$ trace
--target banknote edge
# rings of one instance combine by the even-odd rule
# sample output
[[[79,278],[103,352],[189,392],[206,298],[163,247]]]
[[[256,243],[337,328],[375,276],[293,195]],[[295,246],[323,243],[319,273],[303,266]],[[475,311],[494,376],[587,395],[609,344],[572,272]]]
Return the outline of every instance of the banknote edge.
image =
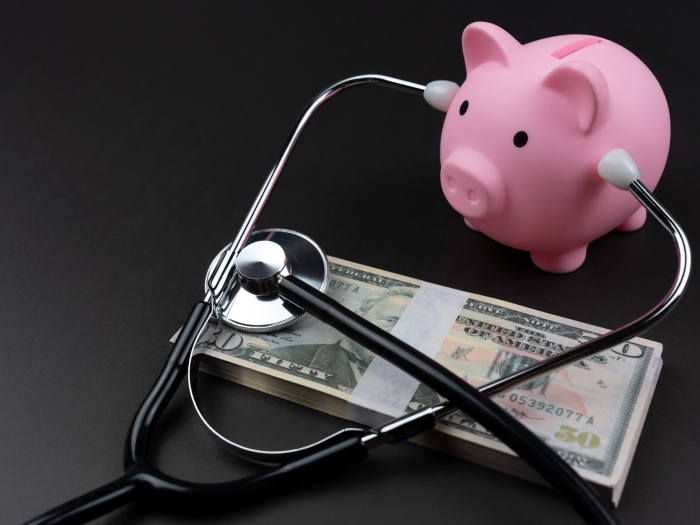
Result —
[[[625,446],[629,450],[620,450],[621,454],[627,459],[619,465],[620,472],[619,475],[619,482],[614,486],[612,499],[616,507],[619,504],[624,488],[631,472],[632,461],[635,455],[644,426],[651,404],[652,399],[655,393],[663,364],[663,359],[659,356],[655,371],[651,380],[651,384],[642,408],[637,415],[638,421],[635,426],[635,430],[629,441]]]

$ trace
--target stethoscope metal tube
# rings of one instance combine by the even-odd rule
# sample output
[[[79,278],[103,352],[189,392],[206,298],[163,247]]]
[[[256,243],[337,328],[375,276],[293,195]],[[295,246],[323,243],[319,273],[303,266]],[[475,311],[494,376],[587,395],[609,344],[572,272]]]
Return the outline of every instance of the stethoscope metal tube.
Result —
[[[691,253],[687,237],[678,223],[640,180],[630,183],[629,190],[672,237],[677,255],[677,269],[672,286],[663,299],[653,308],[642,316],[623,326],[542,361],[521,369],[508,376],[500,378],[478,388],[480,392],[488,396],[492,396],[500,394],[545,374],[549,374],[577,362],[598,352],[604,351],[642,334],[667,315],[675,307],[685,291],[690,276],[691,262]],[[421,409],[415,412],[430,412],[440,419],[456,412],[459,409],[447,401],[434,406]],[[377,441],[378,437],[369,436],[364,441],[370,446],[371,441]]]
[[[680,299],[687,285],[691,264],[691,254],[687,238],[681,227],[641,181],[637,180],[629,185],[628,189],[672,237],[677,255],[678,267],[672,286],[662,301],[649,311],[626,325],[544,360],[480,387],[479,391],[488,396],[498,395],[536,377],[554,372],[587,357],[625,342],[643,333],[670,312]],[[303,111],[290,132],[276,161],[247,216],[245,221],[235,240],[224,250],[216,268],[208,282],[207,302],[219,296],[231,279],[235,266],[235,257],[245,244],[299,137],[310,118],[323,103],[347,88],[365,84],[377,84],[419,94],[425,90],[425,86],[381,75],[362,75],[342,80],[323,91],[312,100]],[[354,433],[359,429],[345,429],[314,444],[294,450],[278,451],[265,451],[248,448],[227,439],[214,430],[199,410],[196,386],[196,372],[199,359],[193,350],[193,357],[189,371],[190,392],[196,410],[202,421],[219,439],[224,445],[235,453],[250,460],[268,464],[275,464],[288,461],[332,439],[338,439],[346,433]],[[420,419],[420,414],[431,415],[439,420],[459,410],[447,401],[432,407],[425,407],[416,412],[416,420]],[[387,425],[394,428],[402,418],[398,418],[374,429],[374,433],[363,438],[369,447],[383,441],[384,431]]]
[[[342,80],[323,91],[312,100],[302,112],[292,128],[268,176],[262,186],[240,229],[233,242],[226,247],[219,260],[207,283],[209,291],[205,300],[218,300],[232,277],[237,255],[246,244],[283,169],[306,124],[321,105],[336,95],[352,87],[367,84],[377,84],[413,93],[422,94],[426,86],[411,82],[382,75],[361,75]]]
[[[206,503],[222,502],[228,505],[243,504],[256,495],[264,495],[264,489],[292,487],[299,476],[318,473],[329,467],[347,464],[365,458],[369,450],[382,444],[402,440],[435,426],[438,419],[460,409],[474,417],[525,459],[566,496],[588,523],[616,523],[585,482],[548,447],[518,422],[496,407],[486,396],[497,394],[539,375],[548,373],[636,336],[662,318],[676,304],[687,284],[690,268],[690,251],[683,231],[650,192],[637,180],[628,188],[673,237],[676,244],[679,266],[671,291],[652,311],[629,324],[476,390],[413,348],[383,331],[331,300],[320,291],[294,276],[280,275],[278,284],[281,297],[333,326],[390,361],[452,401],[419,410],[369,430],[347,429],[308,447],[289,451],[260,451],[243,447],[215,434],[241,456],[267,463],[287,463],[257,475],[227,483],[201,484],[176,479],[157,470],[149,461],[149,444],[155,425],[184,376],[189,375],[190,390],[198,414],[209,428],[196,403],[196,378],[201,351],[195,346],[212,314],[217,315],[217,302],[237,284],[236,258],[249,239],[256,222],[306,122],[323,102],[346,88],[367,83],[376,83],[420,93],[424,86],[382,76],[366,75],[348,79],[331,86],[312,101],[297,122],[235,240],[225,249],[208,275],[205,301],[196,304],[184,326],[156,383],[136,414],[128,433],[124,458],[125,476],[103,487],[56,508],[29,522],[33,525],[83,523],[143,496],[155,495],[176,503],[184,501]]]
[[[522,369],[507,377],[496,380],[483,387],[480,391],[489,396],[501,393],[520,383],[530,380],[546,373],[550,373],[576,362],[597,352],[601,352],[631,339],[643,333],[669,313],[678,302],[686,288],[690,276],[691,254],[687,237],[679,225],[641,181],[635,180],[628,189],[671,235],[675,245],[678,263],[677,270],[672,286],[660,303],[644,315],[621,327],[597,337],[550,358]]]
[[[587,357],[622,343],[642,333],[668,313],[677,302],[687,283],[690,267],[690,253],[687,240],[681,228],[638,179],[628,188],[674,238],[678,257],[678,270],[672,288],[658,305],[646,314],[626,325],[552,357],[520,370],[510,376],[501,378],[478,389],[483,394],[489,396],[500,394],[524,382],[555,371]],[[308,105],[296,123],[236,239],[223,253],[209,281],[207,299],[215,302],[235,278],[236,257],[244,245],[292,150],[306,123],[322,103],[346,88],[365,83],[376,83],[420,93],[426,87],[387,77],[366,75],[344,80],[323,91]],[[439,419],[457,411],[458,407],[448,401],[435,406],[424,408],[374,428],[362,438],[368,448],[406,438],[435,426]],[[199,359],[193,350],[189,371],[190,391],[194,405],[203,422],[230,450],[250,460],[273,464],[290,460],[335,440],[342,439],[345,434],[356,434],[359,429],[345,429],[317,443],[299,449],[283,451],[264,451],[244,447],[223,437],[211,427],[201,413],[197,404],[196,377]],[[356,340],[361,334],[348,328],[347,324],[337,323],[313,310],[311,303],[295,301],[284,288],[296,280],[292,278],[281,278],[280,295]],[[370,349],[377,352],[381,333],[375,341],[364,340]],[[568,494],[574,501],[580,494],[574,489]],[[379,353],[393,362],[393,353]],[[344,317],[347,322],[354,314],[345,312]],[[413,372],[421,371],[417,367]],[[424,361],[425,366],[431,365]]]
[[[690,276],[691,256],[689,244],[685,233],[675,220],[647,188],[639,181],[634,181],[628,189],[659,222],[672,237],[676,249],[678,265],[673,284],[662,301],[648,312],[624,326],[568,350],[562,353],[477,388],[483,395],[492,396],[500,394],[542,375],[549,374],[598,352],[603,351],[622,343],[643,333],[669,313],[678,302],[685,290]],[[433,417],[437,421],[454,413],[460,409],[448,401],[439,404],[423,408],[374,428],[372,433],[364,437],[363,441],[370,450],[380,445],[391,441],[391,434],[386,430],[398,431],[404,425],[408,426],[423,418]]]

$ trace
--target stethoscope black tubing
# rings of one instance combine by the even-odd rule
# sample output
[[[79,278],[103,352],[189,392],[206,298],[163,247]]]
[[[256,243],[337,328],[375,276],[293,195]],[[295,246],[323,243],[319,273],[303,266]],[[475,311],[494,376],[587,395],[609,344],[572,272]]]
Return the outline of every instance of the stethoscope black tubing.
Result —
[[[194,307],[183,327],[156,382],[136,414],[128,432],[124,456],[125,476],[52,509],[26,523],[26,525],[76,525],[85,523],[134,501],[147,498],[161,499],[171,504],[203,505],[202,510],[209,509],[215,504],[224,504],[229,508],[233,508],[280,491],[298,486],[300,480],[310,479],[337,468],[366,458],[369,454],[360,437],[352,436],[340,442],[334,442],[302,458],[242,479],[220,483],[195,483],[177,479],[159,471],[149,462],[149,444],[159,418],[186,374],[189,354],[211,313],[210,303],[199,302]]]
[[[292,275],[281,280],[279,287],[280,296],[303,309],[310,314],[391,362],[405,372],[427,385],[489,430],[538,472],[567,499],[585,521],[590,524],[618,524],[617,520],[587,483],[565,462],[537,436],[483,394],[443,366],[344,307],[326,295]]]
[[[157,380],[136,414],[128,432],[124,456],[124,476],[95,490],[59,506],[30,521],[26,525],[80,525],[139,499],[150,498],[163,500],[171,504],[202,504],[204,510],[221,503],[232,508],[285,489],[294,488],[302,480],[312,479],[322,473],[367,458],[368,452],[359,436],[352,436],[338,443],[332,442],[302,458],[248,477],[231,482],[207,484],[184,481],[161,472],[149,462],[150,441],[159,418],[187,372],[188,357],[211,313],[210,303],[199,302],[194,307],[183,327]],[[440,393],[487,428],[537,470],[555,487],[560,490],[588,524],[618,524],[586,483],[543,442],[489,399],[446,369],[403,342],[371,324],[297,278],[290,276],[280,282],[280,295],[383,357]]]

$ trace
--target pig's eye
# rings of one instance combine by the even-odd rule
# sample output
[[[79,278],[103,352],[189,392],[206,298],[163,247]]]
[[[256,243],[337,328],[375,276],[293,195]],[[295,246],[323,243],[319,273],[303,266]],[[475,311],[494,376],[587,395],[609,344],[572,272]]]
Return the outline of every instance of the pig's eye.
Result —
[[[468,109],[469,103],[466,99],[461,105],[459,109],[459,111],[460,115],[464,115]]]
[[[528,137],[527,133],[523,131],[518,131],[515,135],[513,139],[513,142],[516,147],[521,148],[526,145],[528,141]]]

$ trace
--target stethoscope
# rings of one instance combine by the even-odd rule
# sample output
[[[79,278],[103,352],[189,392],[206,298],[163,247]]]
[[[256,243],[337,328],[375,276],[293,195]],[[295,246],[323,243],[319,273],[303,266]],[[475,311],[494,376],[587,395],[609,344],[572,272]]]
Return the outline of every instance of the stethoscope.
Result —
[[[612,150],[599,167],[599,175],[619,189],[630,191],[672,237],[677,253],[678,266],[673,284],[663,300],[647,313],[625,325],[477,389],[404,342],[378,328],[325,295],[329,280],[329,266],[323,250],[307,236],[284,229],[252,231],[305,125],[323,103],[348,88],[372,83],[422,95],[427,86],[380,75],[361,75],[338,82],[314,97],[296,122],[234,241],[218,254],[207,271],[204,300],[196,303],[184,324],[157,381],[135,415],[127,435],[124,457],[125,476],[53,509],[28,522],[33,525],[84,523],[141,498],[158,498],[168,505],[199,504],[208,510],[215,504],[234,507],[296,485],[300,481],[366,458],[370,451],[384,444],[398,442],[435,427],[440,419],[460,410],[475,419],[533,467],[549,483],[560,491],[587,523],[618,523],[615,518],[584,480],[545,443],[489,399],[534,378],[552,372],[640,335],[663,318],[678,302],[688,283],[691,261],[689,245],[683,230],[641,181],[635,164],[622,150]],[[265,451],[245,447],[222,436],[205,419],[197,403],[197,374],[203,349],[196,344],[211,318],[242,331],[267,332],[288,327],[309,313],[389,361],[448,400],[415,411],[370,429],[347,428],[307,447],[282,451]],[[224,483],[193,483],[166,475],[151,463],[149,455],[151,437],[161,414],[186,375],[191,397],[199,417],[222,444],[245,459],[275,466],[256,475]]]

